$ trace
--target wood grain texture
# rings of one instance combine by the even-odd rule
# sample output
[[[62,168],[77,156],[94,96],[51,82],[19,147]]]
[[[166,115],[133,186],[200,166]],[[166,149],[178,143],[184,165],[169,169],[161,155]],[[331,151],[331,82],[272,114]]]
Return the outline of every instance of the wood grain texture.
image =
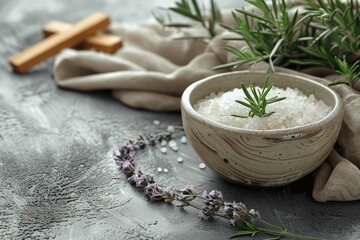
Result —
[[[82,48],[87,49],[93,49],[97,51],[109,53],[113,53],[117,51],[123,45],[123,41],[121,37],[109,34],[99,33],[94,35],[87,38],[80,44]],[[68,31],[73,25],[63,22],[54,20],[55,21],[51,21],[44,26],[42,30],[45,37],[48,37],[56,33]]]
[[[110,20],[108,16],[101,12],[95,12],[77,23],[69,30],[61,33],[55,34],[43,40],[21,52],[9,58],[9,62],[15,71],[22,73],[26,72],[32,67],[44,60],[56,54],[63,49],[67,47],[72,47],[78,44],[90,36],[95,34],[98,31],[105,28],[110,24]]]
[[[311,81],[284,74],[273,74],[270,79],[274,82],[275,86],[284,88],[289,87],[298,89],[308,94],[313,93],[316,98],[324,100],[329,105],[333,107],[332,112],[326,117],[318,122],[301,127],[281,130],[252,130],[230,127],[211,121],[192,110],[192,104],[212,92],[227,91],[233,89],[240,81],[247,85],[252,84],[261,85],[267,74],[258,72],[247,72],[224,74],[208,78],[189,87],[185,92],[182,99],[182,116],[186,133],[195,150],[207,165],[215,172],[230,181],[251,186],[259,186],[264,187],[284,185],[297,180],[315,170],[327,157],[336,141],[341,125],[343,111],[340,99],[333,91],[326,87]]]

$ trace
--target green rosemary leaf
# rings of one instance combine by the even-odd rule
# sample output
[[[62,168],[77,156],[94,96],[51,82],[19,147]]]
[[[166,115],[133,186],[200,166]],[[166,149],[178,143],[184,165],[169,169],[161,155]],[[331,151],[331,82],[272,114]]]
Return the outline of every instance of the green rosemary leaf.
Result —
[[[340,28],[336,27],[333,29],[328,29],[324,31],[320,34],[318,35],[320,36],[316,37],[310,46],[318,42],[320,39],[325,40],[327,38],[333,33],[339,29]]]
[[[260,114],[260,112],[258,108],[257,108],[253,105],[247,103],[243,101],[237,100],[235,100],[236,102],[251,109],[253,113],[254,112],[255,112],[259,114]]]
[[[254,233],[253,231],[249,230],[241,230],[237,232],[233,235],[228,238],[231,239],[237,238],[243,236],[251,235],[251,237]]]
[[[221,20],[221,14],[217,6],[216,5],[215,0],[212,0],[210,1],[211,5],[211,12],[212,18],[214,22]]]
[[[348,81],[344,80],[340,80],[333,82],[327,85],[330,86],[341,85],[346,84],[344,85],[349,85]]]
[[[257,231],[257,227],[256,226],[253,222],[249,221],[244,221],[245,225],[249,228],[248,229],[254,230],[252,231]]]
[[[243,91],[247,98],[252,100],[252,98],[247,89],[245,85],[241,83],[241,87]]]
[[[240,60],[233,62],[219,65],[212,68],[214,70],[227,69],[225,68],[237,67],[245,63],[252,62],[256,61],[255,60],[247,59],[249,60],[243,59],[245,60]],[[261,61],[260,59],[257,61]]]
[[[224,37],[221,39],[228,41],[242,41],[245,40],[241,37]]]
[[[299,65],[308,65],[317,66],[328,67],[328,63],[326,62],[320,61],[322,60],[306,59],[293,59],[289,60],[291,64],[292,63]]]
[[[196,16],[198,17],[199,21],[203,22],[202,21],[202,15],[199,7],[196,0],[192,0],[192,4],[195,10]]]
[[[210,35],[211,37],[212,35],[212,37],[216,35],[215,26],[215,22],[212,18],[208,20],[210,21],[209,22],[208,31]]]
[[[278,240],[284,237],[282,236],[273,236],[275,237],[271,237],[263,239],[264,240]]]
[[[170,7],[169,9],[174,12],[178,13],[179,14],[200,22],[201,20],[198,16],[194,15],[190,12],[184,9],[180,8],[178,8]]]
[[[164,17],[158,14],[154,11],[151,12],[152,15],[155,19],[160,25],[164,25],[165,23],[165,21]]]
[[[266,22],[266,19],[265,18],[250,12],[243,9],[235,9],[235,11],[236,11],[243,14],[244,15],[250,17]]]
[[[231,114],[231,116],[241,118],[247,118],[249,117],[241,115]]]
[[[278,40],[270,54],[269,59],[269,68],[270,66],[269,70],[272,72],[276,72],[275,71],[272,59],[273,57],[280,47],[281,43],[282,44],[284,40],[283,38]]]
[[[265,80],[263,88],[261,93],[262,93],[263,96],[266,96],[270,90],[273,86],[273,84],[272,82],[269,86],[268,84],[269,80],[269,76],[268,74]]]
[[[274,13],[276,18],[278,18],[278,10],[276,0],[272,0],[272,5]]]
[[[266,113],[261,117],[268,117],[275,113],[274,110],[273,112]]]
[[[245,95],[244,101],[239,100],[235,100],[235,103],[236,102],[248,108],[249,108],[248,116],[251,117],[256,117],[254,116],[262,117],[266,117],[270,116],[276,112],[266,112],[266,109],[267,105],[284,100],[285,99],[287,98],[283,97],[280,97],[276,96],[269,99],[266,99],[266,97],[272,88],[273,87],[273,83],[268,84],[269,79],[269,75],[268,75],[264,83],[262,90],[257,89],[252,85],[250,85],[247,89],[244,84],[240,84],[243,91]],[[239,116],[240,115],[232,114],[235,116]],[[249,91],[248,89],[250,89],[250,93]],[[253,96],[250,95],[252,94]]]
[[[184,28],[188,28],[193,26],[192,25],[184,23],[170,23],[168,24],[162,24],[163,26],[168,27]]]
[[[250,88],[255,99],[257,104],[261,103],[260,102],[260,98],[259,100],[260,93],[258,97],[258,93],[256,91],[255,87],[251,86]]]
[[[287,99],[284,97],[275,97],[271,98],[267,100],[267,104],[269,104],[281,101]]]
[[[175,40],[197,40],[195,39],[201,40],[208,39],[211,37],[207,36],[183,36],[179,37],[176,37],[172,39]]]

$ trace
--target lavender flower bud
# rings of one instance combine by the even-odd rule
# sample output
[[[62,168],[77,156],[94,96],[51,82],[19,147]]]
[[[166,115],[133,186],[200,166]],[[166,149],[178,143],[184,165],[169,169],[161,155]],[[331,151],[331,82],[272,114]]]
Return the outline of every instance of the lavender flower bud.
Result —
[[[249,211],[249,215],[251,219],[250,218],[251,222],[252,222],[254,223],[260,220],[260,216],[259,212],[254,210],[255,209],[250,209]]]
[[[245,205],[242,202],[238,203],[234,201],[235,202],[225,202],[224,205],[224,210],[226,214],[230,219],[230,221],[231,225],[235,226],[238,222],[239,223],[246,219],[244,218],[246,217],[248,212]]]
[[[175,197],[175,193],[172,189],[168,188],[167,188],[163,191],[164,195],[164,199],[166,203],[170,203],[174,201]]]
[[[244,221],[250,221],[255,222],[259,220],[260,219],[260,215],[258,211],[256,211],[253,209],[248,210],[244,204],[240,203],[232,202],[233,203],[226,202],[225,201],[224,208],[226,214],[230,219],[230,223],[234,226],[238,223],[240,223]]]
[[[178,193],[175,194],[175,199],[183,203],[177,206],[180,207],[188,206],[190,202],[196,198],[196,193],[193,185],[186,185],[185,188],[181,189]]]
[[[168,188],[164,190],[159,187],[156,183],[154,183],[147,185],[145,188],[145,194],[151,202],[152,201],[159,201],[163,200],[167,203],[171,203],[174,200],[175,196],[175,192],[172,190]]]
[[[116,161],[116,164],[120,166],[120,168],[127,177],[128,175],[128,177],[134,174],[135,168],[133,164],[133,161],[126,160],[124,161]]]
[[[115,161],[123,161],[127,160],[132,162],[133,166],[134,165],[133,161],[134,161],[135,154],[136,152],[135,147],[133,144],[129,143],[125,144],[120,144],[119,147],[119,151],[115,152],[113,152],[113,155],[115,159]]]
[[[147,137],[147,141],[150,146],[155,146],[156,144],[156,139],[154,135],[150,135]]]
[[[147,185],[155,182],[153,177],[148,175],[144,175],[140,169],[139,169],[137,173],[133,174],[132,176],[128,178],[128,182],[130,182],[130,184],[134,185],[139,188],[146,187]]]
[[[164,195],[162,190],[160,189],[156,183],[151,183],[153,184],[148,184],[145,188],[145,194],[151,202],[152,201],[160,201],[164,199]]]
[[[220,209],[222,206],[224,202],[222,193],[221,192],[216,190],[212,190],[209,194],[205,191],[203,192],[202,197],[203,197],[207,200],[204,201],[205,206],[203,206],[200,213],[199,212],[199,217],[203,219],[207,219],[211,218],[216,215],[216,214]]]

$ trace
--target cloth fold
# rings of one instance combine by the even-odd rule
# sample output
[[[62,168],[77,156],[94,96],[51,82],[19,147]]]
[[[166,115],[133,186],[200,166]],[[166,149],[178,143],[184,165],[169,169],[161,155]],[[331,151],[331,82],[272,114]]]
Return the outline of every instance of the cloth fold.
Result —
[[[91,51],[78,51],[67,49],[60,53],[55,60],[53,71],[56,83],[62,87],[82,91],[102,90],[106,89],[111,90],[113,96],[128,106],[157,111],[169,111],[180,110],[180,96],[187,86],[203,78],[222,72],[213,70],[215,66],[233,61],[233,56],[221,50],[229,43],[222,38],[231,34],[224,31],[207,43],[199,39],[187,40],[173,40],[174,37],[184,34],[198,36],[203,33],[196,29],[187,29],[185,33],[176,29],[165,29],[158,25],[149,23],[133,25],[120,24],[112,26],[111,33],[120,35],[124,39],[125,47],[112,56]],[[338,147],[331,152],[326,162],[322,164],[316,176],[312,196],[318,202],[360,200],[360,102],[360,83],[353,89],[345,85],[332,87],[340,95],[344,103],[345,113],[343,123],[337,143]],[[303,75],[327,85],[338,77],[333,71],[316,67],[312,67],[298,72],[290,69],[276,68],[276,71]],[[248,65],[241,66],[239,70],[252,69],[250,70],[267,71],[267,62],[262,62],[252,66]],[[243,41],[232,41],[230,45],[235,45],[239,48],[247,45]],[[225,15],[225,19],[231,20],[230,15]]]

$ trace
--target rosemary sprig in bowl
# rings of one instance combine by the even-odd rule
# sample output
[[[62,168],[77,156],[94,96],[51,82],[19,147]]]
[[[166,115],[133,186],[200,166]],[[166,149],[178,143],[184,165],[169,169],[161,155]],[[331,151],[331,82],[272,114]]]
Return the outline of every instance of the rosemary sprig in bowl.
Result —
[[[274,111],[270,112],[266,112],[266,107],[270,104],[278,102],[286,99],[286,97],[280,97],[276,96],[269,99],[266,99],[266,97],[274,85],[273,84],[273,83],[268,84],[269,76],[269,74],[266,79],[263,87],[261,91],[254,86],[253,85],[249,85],[250,93],[246,86],[242,83],[241,84],[241,88],[246,96],[244,99],[248,102],[246,102],[239,100],[234,100],[238,103],[250,109],[249,110],[248,116],[233,114],[231,116],[242,118],[246,118],[250,117],[252,118],[256,116],[261,117],[267,117],[275,113]]]

